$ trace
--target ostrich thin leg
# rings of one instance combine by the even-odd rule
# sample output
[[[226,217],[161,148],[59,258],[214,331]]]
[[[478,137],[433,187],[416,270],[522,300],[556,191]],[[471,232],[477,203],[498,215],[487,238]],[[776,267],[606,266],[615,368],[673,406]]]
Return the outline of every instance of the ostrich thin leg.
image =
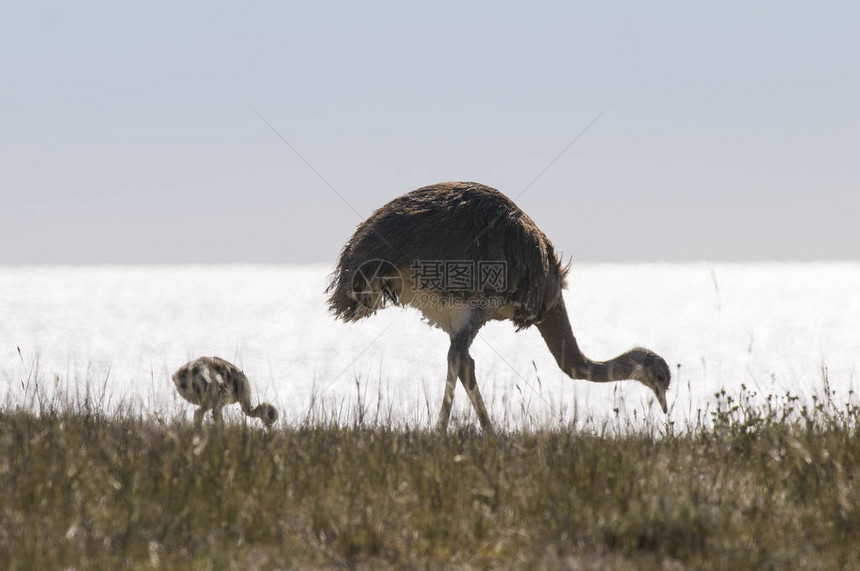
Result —
[[[478,387],[475,374],[475,362],[468,353],[461,364],[460,375],[460,379],[471,401],[483,429],[487,433],[492,433],[493,429]]]
[[[457,356],[454,353],[454,348],[452,343],[448,356],[448,370],[445,389],[441,408],[437,423],[437,430],[444,433],[447,429],[450,415],[457,378],[457,374],[459,367]]]
[[[442,433],[447,430],[456,382],[458,375],[467,392],[484,429],[491,430],[491,425],[476,382],[474,372],[474,362],[469,354],[469,348],[480,327],[486,322],[486,315],[473,310],[466,318],[461,326],[451,337],[451,343],[448,354],[448,372],[443,400],[437,425],[437,429]]]

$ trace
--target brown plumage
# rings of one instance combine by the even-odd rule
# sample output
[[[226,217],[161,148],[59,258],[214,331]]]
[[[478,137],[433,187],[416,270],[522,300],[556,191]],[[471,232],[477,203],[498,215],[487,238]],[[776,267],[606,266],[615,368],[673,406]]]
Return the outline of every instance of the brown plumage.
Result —
[[[442,431],[447,427],[456,379],[460,377],[485,431],[492,428],[475,381],[474,362],[467,352],[480,327],[490,319],[510,319],[519,330],[535,323],[562,370],[572,377],[599,382],[630,379],[638,380],[653,389],[665,413],[670,374],[664,359],[640,347],[606,362],[592,361],[581,353],[571,330],[562,295],[567,271],[548,238],[514,202],[495,189],[473,182],[445,182],[421,188],[389,201],[361,224],[343,249],[327,290],[330,311],[345,321],[358,320],[391,303],[417,307],[431,323],[445,330],[452,340],[448,355],[449,371],[438,426]],[[504,268],[504,280],[482,280],[480,274],[465,288],[461,279],[428,279],[421,271],[464,267],[478,274],[482,264]]]
[[[250,398],[250,384],[247,378],[239,368],[223,359],[216,357],[200,357],[182,366],[172,375],[172,379],[180,395],[186,400],[199,406],[194,415],[195,424],[200,425],[206,412],[210,410],[216,423],[221,423],[223,406],[239,402],[242,412],[248,416],[261,419],[266,426],[271,426],[278,418],[277,410],[270,404],[264,403],[252,408]]]
[[[512,320],[519,329],[527,327],[542,315],[564,286],[567,272],[547,237],[515,203],[498,191],[482,184],[448,182],[421,188],[394,199],[372,214],[358,229],[342,250],[338,266],[328,289],[330,309],[341,319],[352,321],[372,314],[378,307],[354,294],[368,285],[356,270],[374,259],[388,262],[381,267],[388,273],[379,276],[379,286],[384,290],[386,280],[396,268],[404,278],[412,273],[411,266],[415,260],[464,261],[505,261],[507,271],[506,288],[501,291],[485,288],[477,292],[437,292],[458,297],[501,296],[515,307]],[[395,291],[381,291],[381,301],[410,301],[395,299]]]

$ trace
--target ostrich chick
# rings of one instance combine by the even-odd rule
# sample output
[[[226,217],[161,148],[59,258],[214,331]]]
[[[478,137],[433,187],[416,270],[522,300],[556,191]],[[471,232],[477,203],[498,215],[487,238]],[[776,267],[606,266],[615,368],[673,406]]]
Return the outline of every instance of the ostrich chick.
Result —
[[[250,385],[248,379],[238,367],[218,357],[200,357],[182,366],[172,375],[172,379],[180,395],[186,400],[199,406],[194,415],[195,424],[200,426],[206,412],[211,410],[215,424],[220,424],[222,417],[222,407],[239,402],[243,413],[250,417],[259,418],[267,426],[271,426],[278,418],[278,412],[271,404],[262,403],[252,409],[250,401]]]

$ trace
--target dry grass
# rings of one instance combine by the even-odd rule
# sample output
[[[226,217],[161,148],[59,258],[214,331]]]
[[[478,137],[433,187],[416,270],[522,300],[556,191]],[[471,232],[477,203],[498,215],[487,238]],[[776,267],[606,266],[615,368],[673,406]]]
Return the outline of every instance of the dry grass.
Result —
[[[263,430],[256,424],[233,423],[199,432],[181,418],[166,420],[120,408],[107,414],[87,398],[73,405],[42,403],[35,413],[7,403],[0,411],[0,560],[10,569],[93,568],[273,569],[278,568],[777,568],[856,568],[860,559],[860,490],[854,480],[860,466],[860,409],[851,402],[836,405],[829,394],[805,407],[792,396],[761,399],[745,391],[738,395],[718,394],[719,407],[698,425],[673,433],[632,432],[623,436],[608,436],[558,427],[485,437],[472,428],[457,427],[444,437],[424,429],[346,426],[336,422]]]

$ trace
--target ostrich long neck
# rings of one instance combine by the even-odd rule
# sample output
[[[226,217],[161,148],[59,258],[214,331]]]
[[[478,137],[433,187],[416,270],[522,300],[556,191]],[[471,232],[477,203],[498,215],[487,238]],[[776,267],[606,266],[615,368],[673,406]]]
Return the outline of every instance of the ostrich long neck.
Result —
[[[559,300],[555,306],[544,314],[543,318],[537,326],[549,349],[561,369],[572,378],[588,380],[595,382],[607,382],[619,380],[631,379],[636,365],[622,356],[603,362],[591,360],[582,353],[574,336],[563,300]]]
[[[239,402],[243,413],[250,417],[265,420],[271,406],[262,403],[255,407],[251,407],[250,399],[244,399]]]
[[[247,395],[242,398],[240,398],[239,402],[242,412],[246,415],[252,417],[258,417],[257,412],[258,407],[252,407],[251,404],[250,399]]]

